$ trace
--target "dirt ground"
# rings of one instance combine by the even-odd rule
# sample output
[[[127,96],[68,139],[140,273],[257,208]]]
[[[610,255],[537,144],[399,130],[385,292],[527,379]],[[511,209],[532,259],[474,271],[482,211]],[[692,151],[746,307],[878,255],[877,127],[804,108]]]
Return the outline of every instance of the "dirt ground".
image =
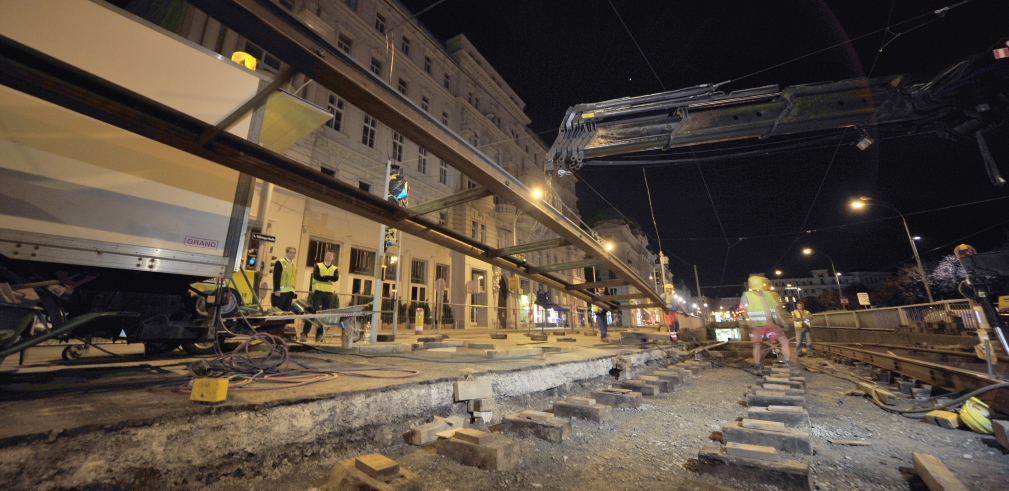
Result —
[[[433,447],[418,448],[404,444],[400,438],[377,429],[354,435],[333,435],[309,445],[279,449],[272,455],[237,455],[218,468],[200,470],[168,479],[154,470],[150,476],[139,475],[117,480],[124,489],[196,489],[241,490],[313,489],[322,485],[336,461],[365,453],[382,452],[425,479],[429,491],[609,489],[613,491],[651,489],[677,490],[712,489],[767,490],[777,489],[755,481],[743,482],[716,478],[691,471],[698,450],[724,424],[746,414],[746,408],[737,402],[755,376],[733,368],[706,370],[673,393],[647,399],[640,409],[615,409],[613,422],[595,424],[580,420],[573,421],[573,438],[557,446],[537,439],[521,439],[522,458],[514,470],[492,473],[464,466],[434,453]],[[910,488],[898,467],[912,467],[911,451],[934,454],[971,490],[1009,489],[1009,458],[991,438],[963,430],[948,430],[880,410],[864,398],[839,395],[853,384],[825,374],[806,373],[815,455],[785,455],[811,464],[816,490],[906,490]],[[506,410],[549,408],[551,401],[570,395],[585,395],[593,388],[607,385],[609,381],[599,380],[501,402]],[[872,446],[840,446],[827,443],[827,438],[866,440]]]
[[[521,440],[522,457],[518,466],[509,472],[489,472],[463,466],[435,454],[433,448],[411,447],[387,427],[404,427],[402,420],[385,427],[370,427],[350,435],[330,435],[313,443],[281,448],[258,454],[236,453],[214,465],[182,474],[167,474],[155,468],[110,478],[103,486],[88,489],[122,489],[311,490],[321,486],[337,461],[378,451],[424,478],[430,491],[504,490],[693,490],[716,489],[761,490],[777,489],[766,485],[715,478],[693,472],[697,451],[726,423],[746,414],[746,407],[738,402],[745,390],[757,377],[735,368],[705,370],[672,393],[648,398],[639,409],[613,409],[613,420],[601,424],[572,420],[573,438],[558,446],[534,439]],[[909,490],[898,468],[911,466],[911,451],[935,455],[972,490],[1009,489],[1009,456],[1003,453],[991,437],[936,426],[883,411],[864,398],[840,395],[854,384],[822,373],[806,373],[815,456],[785,455],[811,465],[816,490]],[[547,409],[552,401],[571,395],[586,395],[593,388],[606,386],[613,381],[599,379],[560,387],[543,392],[497,401],[503,410],[511,412],[526,408]],[[868,447],[833,446],[826,439],[863,440],[872,444]],[[19,477],[0,470],[4,479],[14,483],[13,489],[38,489],[38,481],[27,487],[18,486]]]

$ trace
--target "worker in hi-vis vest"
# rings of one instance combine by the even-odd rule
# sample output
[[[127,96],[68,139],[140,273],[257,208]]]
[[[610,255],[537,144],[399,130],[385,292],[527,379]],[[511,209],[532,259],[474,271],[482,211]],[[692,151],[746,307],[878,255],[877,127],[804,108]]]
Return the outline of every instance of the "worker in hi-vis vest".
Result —
[[[679,303],[677,302],[673,284],[667,282],[664,286],[664,292],[660,296],[666,306],[665,317],[665,321],[669,331],[672,342],[678,342],[679,323],[678,318],[678,313]]]
[[[785,312],[779,302],[769,289],[766,278],[754,275],[749,277],[748,282],[749,290],[745,292],[741,299],[740,308],[744,310],[750,329],[749,337],[753,347],[754,368],[759,370],[761,366],[760,361],[760,349],[763,338],[776,342],[780,345],[782,354],[786,365],[790,364],[789,342],[784,329],[791,320],[790,316],[786,317]]]
[[[326,251],[322,262],[316,263],[313,270],[311,285],[312,306],[315,313],[334,308],[335,290],[334,282],[338,280],[339,276],[332,251]],[[306,342],[312,323],[305,322],[300,339],[301,342]],[[324,333],[322,327],[317,327],[316,342],[322,342]]]
[[[811,323],[811,313],[807,310],[802,302],[796,303],[796,309],[792,311],[793,320],[793,324],[796,330],[797,356],[802,357],[812,350]]]
[[[282,311],[290,311],[292,303],[296,296],[294,287],[296,275],[296,269],[293,261],[296,255],[296,247],[287,247],[285,251],[285,257],[277,261],[274,266],[273,275],[273,287],[274,291],[272,299],[272,305]]]

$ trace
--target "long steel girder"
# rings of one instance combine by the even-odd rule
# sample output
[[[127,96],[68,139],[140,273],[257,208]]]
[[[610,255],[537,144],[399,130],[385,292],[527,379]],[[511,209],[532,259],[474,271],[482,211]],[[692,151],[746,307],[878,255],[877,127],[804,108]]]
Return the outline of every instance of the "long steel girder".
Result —
[[[310,78],[436,155],[505,201],[511,202],[563,239],[642,292],[649,292],[649,297],[661,304],[659,296],[645,280],[559,211],[532,196],[531,190],[513,176],[382,80],[364,68],[292,16],[289,12],[267,0],[189,0],[192,4],[231,29],[268,51]],[[566,290],[585,300],[589,299],[577,285],[565,285],[559,278],[551,278],[549,285]],[[467,239],[463,252],[469,253],[476,249],[489,249],[484,245]],[[423,222],[425,229],[439,229],[430,223]],[[516,259],[500,258],[513,267]],[[377,220],[405,230],[400,224]],[[490,257],[492,263],[502,262]]]
[[[228,133],[220,133],[213,140],[201,145],[201,136],[215,130],[214,126],[108,82],[0,35],[0,84],[7,86],[150,139],[286,188],[298,190],[301,194],[372,220],[389,225],[434,243],[484,261],[551,287],[566,290],[576,298],[605,305],[583,291],[572,289],[573,285],[551,274],[527,272],[524,262],[511,257],[488,258],[484,255],[491,247],[420,217],[396,218],[402,208],[295,161]]]
[[[989,377],[987,374],[894,355],[856,348],[850,346],[830,343],[818,343],[816,349],[825,351],[898,373],[954,392],[965,390],[970,391],[994,384],[1004,382],[998,379]]]

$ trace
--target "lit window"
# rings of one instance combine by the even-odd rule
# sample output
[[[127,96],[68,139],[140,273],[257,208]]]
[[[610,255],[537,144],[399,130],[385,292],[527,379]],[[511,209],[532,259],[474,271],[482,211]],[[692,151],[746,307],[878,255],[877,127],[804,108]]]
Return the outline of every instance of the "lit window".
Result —
[[[334,116],[326,125],[337,131],[341,131],[344,105],[344,100],[332,94],[329,96],[327,109]]]
[[[402,135],[398,133],[394,132],[393,134],[392,159],[398,162],[402,162],[403,157],[403,153],[404,139]]]
[[[428,153],[426,149],[422,147],[418,147],[418,164],[417,169],[419,173],[423,174],[427,174],[427,159]]]
[[[384,16],[380,13],[376,13],[375,22],[375,26],[376,30],[380,33],[385,33],[386,26],[385,24],[386,20]]]
[[[372,117],[366,114],[364,120],[362,140],[362,143],[371,148],[375,148],[375,140],[377,121]]]

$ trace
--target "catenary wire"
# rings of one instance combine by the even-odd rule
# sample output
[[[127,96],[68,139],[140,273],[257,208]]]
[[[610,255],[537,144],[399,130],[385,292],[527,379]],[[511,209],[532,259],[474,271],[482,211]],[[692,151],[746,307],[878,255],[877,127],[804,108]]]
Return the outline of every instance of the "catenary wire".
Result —
[[[607,0],[618,19],[625,29],[637,49],[653,74],[664,92],[667,90],[656,72],[649,61],[627,25],[622,18],[611,0]]]

